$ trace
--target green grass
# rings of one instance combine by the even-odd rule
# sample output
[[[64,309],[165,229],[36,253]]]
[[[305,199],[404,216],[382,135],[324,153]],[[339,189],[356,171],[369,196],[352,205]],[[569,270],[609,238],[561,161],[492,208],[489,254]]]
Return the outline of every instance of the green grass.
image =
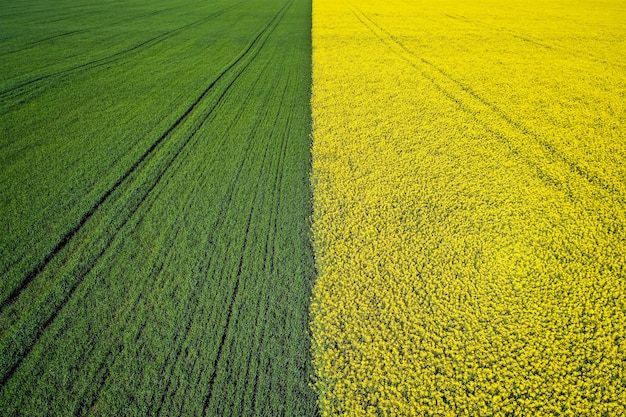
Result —
[[[6,1],[0,9],[0,269],[0,412],[5,415],[316,415],[315,396],[308,383],[311,372],[308,306],[314,271],[308,224],[310,213],[310,2],[303,0],[102,2],[84,1]]]

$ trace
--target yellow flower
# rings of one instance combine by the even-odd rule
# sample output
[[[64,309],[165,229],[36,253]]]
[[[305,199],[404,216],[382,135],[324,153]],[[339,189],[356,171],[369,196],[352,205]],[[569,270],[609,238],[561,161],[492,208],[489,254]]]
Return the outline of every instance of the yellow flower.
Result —
[[[562,0],[505,0],[377,1],[314,0],[313,5],[313,239],[319,276],[313,291],[311,318],[316,381],[322,415],[445,415],[465,416],[626,414],[626,279],[626,61],[623,19],[626,2],[607,0],[602,7]]]

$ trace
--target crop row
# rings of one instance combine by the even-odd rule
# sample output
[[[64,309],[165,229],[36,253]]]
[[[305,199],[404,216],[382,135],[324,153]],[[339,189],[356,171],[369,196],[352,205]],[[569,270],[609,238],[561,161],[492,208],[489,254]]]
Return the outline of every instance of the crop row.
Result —
[[[307,313],[313,269],[307,222],[310,214],[309,172],[310,4],[297,0],[187,2],[173,6],[167,2],[115,4],[63,2],[17,7],[1,15],[7,36],[0,46],[7,68],[0,83],[2,98],[2,214],[7,220],[0,241],[0,330],[0,402],[4,415],[306,415],[314,413],[315,399],[309,386],[310,362]],[[45,29],[35,36],[19,28],[38,21]]]

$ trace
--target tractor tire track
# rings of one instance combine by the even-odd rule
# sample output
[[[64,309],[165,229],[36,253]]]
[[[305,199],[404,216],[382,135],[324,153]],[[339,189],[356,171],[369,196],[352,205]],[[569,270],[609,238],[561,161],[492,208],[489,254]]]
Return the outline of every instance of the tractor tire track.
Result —
[[[157,45],[164,41],[177,35],[182,32],[201,25],[220,16],[237,7],[244,1],[232,5],[186,25],[177,28],[163,33],[140,43],[107,56],[51,73],[38,76],[34,78],[9,87],[0,92],[0,101],[5,102],[4,106],[0,107],[0,114],[7,113],[12,109],[29,101],[41,94],[53,85],[56,85],[64,79],[105,65],[111,64]],[[45,83],[41,82],[49,81]]]
[[[0,57],[2,57],[27,50],[52,40],[56,40],[67,37],[72,35],[92,32],[95,30],[115,26],[121,24],[154,16],[173,10],[188,6],[184,6],[180,6],[172,7],[137,16],[132,17],[101,25],[96,26],[92,26],[88,28],[69,31],[59,34],[34,41],[25,45],[20,48],[5,52],[0,54]]]
[[[200,307],[200,304],[197,298],[193,310],[193,314],[189,315],[189,319],[182,336],[174,341],[174,346],[178,346],[176,350],[171,356],[170,360],[164,362],[167,369],[160,372],[167,375],[165,387],[159,400],[156,404],[158,404],[155,415],[160,416],[163,412],[163,407],[166,398],[172,389],[172,384],[174,372],[176,367],[181,360],[183,348],[185,347],[185,343],[189,336],[189,332],[192,326],[193,322]],[[238,171],[238,177],[242,171],[249,154],[252,147],[252,140],[246,150],[241,161]],[[232,197],[238,181],[233,181],[230,188]],[[225,259],[227,258],[232,242],[229,241],[228,248],[225,252]],[[242,254],[245,249],[247,238],[247,232],[242,249]],[[239,281],[237,281],[235,287],[235,293],[237,290]],[[253,205],[256,198],[258,187],[253,200]],[[251,214],[254,210],[254,207],[251,207]],[[221,263],[226,266],[226,261]],[[223,269],[220,276],[224,275]],[[209,262],[213,259],[210,257]],[[227,323],[230,323],[228,318]]]
[[[264,271],[269,278],[274,272],[274,253],[278,231],[278,214],[280,207],[280,199],[284,174],[284,166],[286,158],[289,135],[293,114],[287,105],[288,113],[279,154],[279,158],[276,171],[274,175],[274,186],[272,192],[273,209],[269,220],[268,233],[266,240],[264,259]],[[258,337],[256,341],[257,346],[261,346],[263,341],[267,324],[267,316],[265,313],[261,323],[259,320],[262,314],[262,299],[257,304],[256,319],[255,328],[261,329]],[[256,410],[256,397],[260,375],[260,371],[261,357],[257,357],[257,369],[253,379],[250,407],[252,411],[252,415],[257,415]],[[279,109],[283,108],[284,97],[291,80],[291,74],[288,74],[286,81],[285,88]],[[248,373],[245,378],[248,380]]]
[[[57,17],[64,13],[74,13],[69,11],[73,9],[75,12],[80,11],[84,11],[84,9],[89,9],[95,6],[100,6],[117,3],[115,0],[107,2],[102,2],[94,4],[85,4],[72,7],[72,6],[65,7],[59,8],[53,8],[41,9],[34,11],[34,12],[30,10],[26,11],[20,11],[4,15],[0,15],[0,18],[23,15],[31,15],[34,13],[47,13],[53,11],[58,12]],[[35,24],[39,22],[31,22],[26,22],[31,24]]]
[[[141,291],[137,291],[133,300],[128,300],[133,306],[125,310],[124,317],[119,321],[125,324],[116,332],[125,334],[129,325],[132,321],[128,319],[137,313],[139,304],[143,297],[148,297],[156,291],[157,286],[160,282],[159,278],[183,225],[188,217],[189,211],[184,211],[183,222],[175,222],[168,230],[163,233],[165,243],[157,246],[161,248],[158,253],[151,257],[153,265]],[[94,392],[99,393],[106,382],[110,368],[115,367],[117,361],[113,357],[115,350],[113,346],[107,352],[105,358],[101,361],[96,375],[103,375],[95,386]],[[145,207],[143,215],[139,216],[132,226],[131,235],[135,233],[138,227],[164,191],[165,187],[161,187],[152,197],[149,206]],[[186,205],[191,205],[191,201],[203,180],[208,174],[204,171],[198,179],[195,187],[190,187],[183,198],[187,201]],[[90,401],[87,395],[83,393],[83,400],[78,407],[83,413],[93,408],[99,397],[97,393]],[[145,323],[139,327],[134,339],[135,344],[139,341],[145,328]],[[83,355],[84,360],[90,356],[95,346]],[[108,334],[112,334],[115,326],[110,324]],[[191,150],[189,145],[184,158],[188,157]],[[216,152],[223,147],[224,141],[218,146]],[[216,153],[213,158],[209,165],[213,163]],[[55,337],[61,337],[58,333]],[[231,126],[236,122],[237,117]]]
[[[41,39],[28,44],[20,48],[1,53],[0,57],[2,57],[30,49],[48,41],[49,41],[65,37],[73,34],[86,32],[86,30],[74,30],[70,31],[64,32],[63,33]]]
[[[400,58],[404,60],[432,83],[437,90],[450,100],[458,105],[461,110],[473,116],[474,114],[464,103],[462,100],[439,84],[433,76],[426,72],[411,60],[406,57],[392,45],[398,44],[395,40],[389,37],[388,32],[381,29],[358,9],[346,0],[346,2],[355,16],[367,29],[373,33],[376,38]],[[431,292],[426,292],[425,300],[430,316],[435,316],[433,305],[436,304]],[[427,288],[428,284],[420,273],[419,278]],[[484,125],[480,120],[475,119],[480,125],[489,129],[489,127]],[[498,136],[504,138],[503,134]],[[510,148],[510,144],[507,141],[507,144]],[[403,51],[406,48],[401,47]],[[423,59],[416,57],[421,61]],[[376,29],[380,30],[381,34]],[[385,37],[390,38],[385,40]]]
[[[238,296],[245,252],[250,234],[250,230],[253,216],[255,212],[255,204],[261,187],[257,186],[252,201],[244,235],[244,240],[241,249],[240,259],[235,277],[235,283],[227,310],[225,323],[220,341],[218,345],[216,356],[213,363],[212,369],[207,388],[208,392],[204,404],[202,415],[206,416],[206,411],[212,400],[214,384],[220,360],[225,343],[228,336],[228,330],[231,326],[231,319]],[[268,151],[267,147],[263,157],[262,165],[264,165]]]
[[[561,45],[550,44],[542,39],[538,39],[530,35],[518,32],[509,28],[490,24],[479,20],[470,19],[464,16],[458,15],[454,15],[443,13],[446,17],[472,25],[477,25],[485,27],[495,31],[498,33],[506,33],[512,37],[534,45],[551,51],[564,52],[576,58],[580,58],[604,65],[611,66],[622,69],[626,69],[626,65],[618,62],[607,61],[593,54],[565,47]]]
[[[126,309],[123,317],[119,322],[124,323],[120,329],[115,330],[113,323],[109,328],[108,334],[118,333],[123,334],[129,333],[128,328],[133,321],[128,318],[136,317],[139,310],[139,303],[153,294],[162,283],[161,274],[170,256],[172,250],[180,232],[188,217],[190,211],[186,210],[182,222],[174,222],[167,231],[163,232],[164,242],[157,254],[152,257],[152,267],[141,291],[137,291],[133,300],[130,300],[132,307]],[[95,384],[91,384],[96,395],[90,396],[83,392],[81,404],[77,407],[81,415],[90,412],[98,401],[100,393],[110,376],[110,370],[116,366],[119,356],[114,356],[115,352],[122,352],[126,347],[122,345],[111,345],[104,357],[100,362],[96,375],[102,375]],[[149,206],[145,208],[144,214],[137,219],[130,234],[134,234],[165,188],[161,187],[159,191],[152,197],[152,201]],[[190,187],[185,194],[184,199],[189,207],[203,179],[207,175],[205,171],[201,176],[195,187]],[[145,329],[145,321],[136,330],[133,343],[134,346],[139,342]],[[90,352],[86,352],[84,357],[91,356]],[[187,154],[192,151],[188,149]]]
[[[37,341],[59,314],[63,307],[72,296],[87,274],[94,268],[97,261],[110,247],[116,234],[122,229],[147,196],[151,192],[180,153],[223,99],[233,84],[259,53],[277,22],[278,13],[249,43],[242,53],[228,65],[218,77],[210,84],[187,110],[140,158],[98,201],[83,217],[77,225],[67,233],[55,248],[45,257],[44,261],[31,271],[21,283],[1,305],[0,314],[10,305],[14,303],[23,291],[71,241],[87,222],[119,187],[124,184],[146,159],[154,153],[157,148],[198,106],[213,89],[215,84],[239,64],[243,66],[225,88],[200,125],[196,126],[191,133],[156,177],[151,182],[142,196],[138,196],[136,204],[125,217],[122,223],[107,241],[102,249],[76,274],[80,278],[70,285],[64,299],[59,303],[50,316],[38,329],[27,346],[13,347],[16,351],[11,355],[13,364],[6,369],[1,369],[0,387],[5,385],[32,350]],[[50,300],[44,300],[43,304],[48,304]]]
[[[189,319],[186,325],[184,333],[179,343],[174,342],[174,346],[178,345],[176,352],[172,355],[171,360],[165,361],[170,367],[162,374],[167,374],[167,381],[158,404],[156,411],[157,416],[161,415],[166,398],[170,392],[175,368],[180,361],[182,352],[194,319],[198,317],[196,314],[201,305],[197,301],[193,309],[193,314],[189,315]],[[249,159],[250,152],[253,146],[256,129],[255,127],[250,135],[248,145],[241,159],[236,176],[230,183],[226,194],[229,196],[227,205],[222,207],[216,218],[223,221],[226,216],[226,212],[230,209],[232,198],[245,164]],[[265,64],[261,71],[258,71],[258,76],[254,84],[248,93],[248,96],[252,92],[264,77],[270,63],[269,59]],[[221,222],[220,222],[213,230],[221,230]],[[263,106],[266,110],[271,107],[267,105],[270,100]],[[213,258],[209,255],[208,259],[209,265]]]
[[[87,222],[121,185],[125,183],[140,166],[155,153],[161,144],[181,125],[188,119],[190,115],[213,90],[216,84],[220,81],[238,64],[247,60],[246,67],[255,58],[266,39],[261,39],[266,34],[267,26],[257,34],[238,57],[231,62],[209,85],[186,110],[133,164],[100,198],[82,217],[76,225],[65,234],[57,244],[44,258],[37,266],[30,270],[17,288],[13,290],[10,294],[0,305],[0,315],[5,310],[7,306],[13,303],[32,280],[40,274],[50,262],[73,238]],[[223,93],[218,101],[222,99],[225,93],[231,86],[232,81]],[[243,72],[244,68],[237,75],[235,79]],[[259,47],[260,40],[264,41]]]
[[[213,244],[217,239],[216,235],[221,231],[226,216],[225,215],[230,208],[234,192],[234,188],[237,183],[243,169],[243,164],[248,158],[251,148],[251,141],[243,155],[242,162],[239,167],[235,178],[230,182],[221,205],[215,222],[210,229],[213,233],[208,240],[209,244]],[[238,115],[227,131],[229,131],[238,121],[242,116],[246,108],[245,105],[240,108]],[[248,99],[258,83],[261,81],[262,77],[258,77],[255,83],[248,91],[247,98],[242,102],[247,103]],[[183,398],[180,409],[180,415],[183,415],[183,411],[186,397],[187,390],[189,386],[187,386],[184,391]],[[225,253],[229,253],[232,241],[230,239]],[[213,261],[213,253],[208,259],[208,265]],[[227,138],[226,135],[219,148],[222,148]],[[265,71],[270,62],[269,60],[261,72]],[[196,359],[192,365],[192,369],[195,367]],[[224,275],[224,270],[222,269],[220,276]],[[221,265],[224,265],[226,258],[225,258]],[[214,157],[210,164],[214,162],[215,158]]]
[[[448,73],[429,61],[417,55],[396,39],[387,31],[374,22],[358,8],[347,2],[357,19],[394,53],[407,62],[422,74],[426,78],[442,93],[451,100],[458,104],[462,109],[476,118],[475,113],[468,109],[460,96],[464,94],[477,105],[484,108],[522,135],[531,139],[543,149],[544,153],[563,164],[569,171],[587,182],[612,196],[621,204],[626,203],[626,198],[620,190],[597,175],[588,171],[570,159],[550,143],[542,139],[535,133],[521,123],[513,119],[497,106],[483,98],[472,89],[454,78]],[[438,81],[434,75],[419,67],[420,64],[432,69],[461,92],[451,92]],[[506,142],[510,149],[514,148],[505,134],[499,133],[498,137]],[[496,130],[485,121],[477,119],[481,125],[492,131]],[[551,178],[550,183],[559,184],[558,180]],[[521,151],[516,149],[515,154],[521,155]],[[543,177],[550,178],[549,174],[543,173]],[[407,53],[413,59],[406,57]]]
[[[273,246],[273,238],[271,224],[276,224],[276,220],[278,208],[275,203],[277,199],[277,194],[282,178],[280,174],[284,155],[283,150],[288,137],[282,134],[282,140],[278,154],[275,171],[272,177],[273,179],[271,192],[269,196],[273,208],[270,212],[268,230],[265,241],[263,257],[264,270],[268,272],[268,277],[270,273],[267,267],[268,263],[271,262],[270,247]],[[281,110],[286,108],[287,116],[287,125],[291,117],[291,108],[284,106],[285,98],[287,95],[290,77],[290,73],[287,74],[284,85],[280,91],[280,101],[277,107],[278,111],[272,125],[274,127],[278,125],[279,115],[284,114]],[[254,328],[258,328],[262,315],[261,306],[265,300],[260,298],[256,305],[256,311],[254,315],[255,321]],[[277,137],[273,128],[270,134],[266,135],[270,138]],[[248,380],[250,373],[250,365],[246,370],[246,376],[244,380]],[[248,359],[249,365],[252,361],[252,356],[253,352],[250,352]],[[266,279],[262,279],[266,286],[270,282]],[[266,294],[265,287],[258,294]],[[266,171],[272,168],[272,163],[270,162]],[[255,347],[260,345],[258,338]],[[241,406],[246,410],[246,403]],[[252,396],[252,405],[254,400],[254,393]],[[254,375],[258,379],[258,372]],[[257,364],[260,363],[257,356]],[[268,145],[272,146],[273,142]]]
[[[42,25],[76,19],[77,18],[81,18],[85,16],[97,15],[97,14],[101,13],[101,10],[93,10],[89,11],[86,11],[82,13],[75,13],[77,14],[70,13],[63,15],[58,16],[52,19],[50,18],[29,22],[29,24],[36,25]]]
[[[180,226],[173,230],[168,230],[168,235],[161,250],[157,254],[154,258],[157,262],[153,264],[150,272],[147,277],[141,290],[134,293],[135,297],[129,301],[132,305],[126,312],[120,322],[125,324],[118,333],[121,334],[126,333],[128,327],[132,321],[130,319],[138,310],[140,302],[146,296],[154,291],[158,283],[160,283],[159,278],[168,259],[176,239],[180,231]],[[113,344],[108,350],[100,362],[95,375],[102,375],[100,378],[96,377],[92,379],[93,384],[89,385],[95,394],[90,396],[88,392],[83,392],[81,396],[81,402],[77,405],[78,414],[83,415],[88,414],[88,411],[92,410],[99,398],[99,393],[110,375],[110,369],[115,365],[112,362],[114,356],[114,352],[120,352],[124,349],[124,345],[117,345]],[[136,343],[141,337],[145,328],[145,324],[142,324],[137,330],[134,341]],[[84,360],[89,357],[93,357],[94,345],[83,356]],[[110,323],[108,334],[113,334],[114,328],[117,323]],[[134,226],[138,226],[141,222],[140,218]],[[69,391],[74,391],[73,387],[69,387]]]
[[[236,276],[235,284],[233,289],[231,298],[226,315],[226,321],[211,370],[211,373],[208,381],[207,394],[203,408],[202,415],[205,416],[213,398],[215,380],[217,376],[218,367],[226,341],[228,337],[228,331],[231,326],[231,321],[234,308],[238,295],[245,251],[250,233],[250,228],[254,211],[255,202],[258,196],[258,191],[260,187],[256,187],[255,193],[248,218],[245,235]],[[285,4],[274,18],[276,20],[276,26],[280,22],[293,2],[293,0],[289,0]],[[263,158],[262,166],[264,166],[269,146],[266,146],[265,152]]]
[[[84,269],[75,274],[70,274],[81,277],[73,283],[62,301],[42,326],[40,326],[33,340],[20,358],[11,368],[7,374],[3,376],[0,382],[0,387],[6,384],[8,380],[15,372],[30,353],[39,339],[56,318],[73,295],[86,276],[91,272],[99,260],[110,248],[120,230],[122,230],[126,227],[127,223],[159,182],[165,173],[189,141],[195,134],[199,128],[199,126],[192,134],[178,151],[174,154],[174,158],[156,178],[145,193],[140,199],[137,206],[127,215],[124,218],[121,225],[117,227],[113,235],[109,237],[104,246],[95,256],[91,257],[91,261]],[[225,94],[232,84],[230,84],[224,94]],[[222,94],[220,101],[223,97]]]
[[[130,332],[128,328],[133,322],[130,318],[138,316],[140,300],[149,299],[157,290],[158,286],[163,283],[161,274],[169,258],[179,234],[189,215],[189,210],[186,210],[182,221],[173,223],[168,230],[163,232],[164,243],[160,245],[161,249],[152,258],[153,265],[141,291],[136,292],[130,308],[126,309],[123,318],[118,321],[124,324],[116,331],[113,324],[110,327],[109,334],[117,333],[126,334]],[[126,347],[122,345],[111,345],[104,357],[100,362],[96,375],[102,375],[98,380],[94,379],[90,385],[95,395],[83,394],[81,404],[77,407],[81,414],[91,412],[100,397],[100,393],[109,379],[111,369],[117,366],[119,355],[115,356],[115,352],[120,352]],[[138,218],[133,226],[133,234],[159,198],[165,187],[161,188],[152,199],[151,205],[144,210],[144,214]],[[190,187],[185,194],[186,206],[190,205],[203,179],[207,175],[205,171],[201,176],[195,187]],[[142,336],[145,329],[145,321],[136,329],[133,345],[137,345]],[[90,352],[86,352],[84,357],[92,356]]]
[[[26,281],[30,281],[34,278],[33,273],[37,273],[41,271],[45,265],[49,263],[52,258],[58,253],[67,242],[69,236],[76,233],[76,227],[65,234],[61,240],[52,251],[44,259],[39,262],[38,266],[27,273]],[[153,144],[139,159],[139,161],[134,163],[131,167],[115,184],[112,188],[117,188],[121,182],[130,175],[130,171],[136,168],[138,164],[144,160],[148,153],[152,152],[155,148],[173,128],[170,128],[164,135],[157,139],[157,143]],[[3,275],[10,272],[13,267],[21,263],[26,256],[23,255],[4,267],[1,273]],[[8,303],[14,301],[15,291],[9,297],[10,300],[5,299],[0,302],[0,315]],[[95,206],[87,212],[79,222],[79,229],[88,219],[85,217],[90,217],[93,213]],[[107,198],[113,190],[109,189],[96,204],[96,207]],[[187,113],[173,123],[175,128],[180,123],[182,118],[186,117]],[[244,2],[240,2],[221,11],[222,12],[235,7]],[[197,102],[191,105],[194,107],[198,104]],[[218,81],[217,78],[214,83]]]

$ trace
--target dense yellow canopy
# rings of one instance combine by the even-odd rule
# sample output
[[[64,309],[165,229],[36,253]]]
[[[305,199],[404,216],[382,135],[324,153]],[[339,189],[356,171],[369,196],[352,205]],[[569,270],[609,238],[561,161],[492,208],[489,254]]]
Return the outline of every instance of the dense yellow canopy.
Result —
[[[311,310],[317,388],[323,415],[412,415],[465,416],[621,415],[626,413],[626,73],[626,3],[618,1],[594,3],[555,0],[511,1],[353,1],[315,0],[313,18],[313,134],[314,240],[319,274]]]

